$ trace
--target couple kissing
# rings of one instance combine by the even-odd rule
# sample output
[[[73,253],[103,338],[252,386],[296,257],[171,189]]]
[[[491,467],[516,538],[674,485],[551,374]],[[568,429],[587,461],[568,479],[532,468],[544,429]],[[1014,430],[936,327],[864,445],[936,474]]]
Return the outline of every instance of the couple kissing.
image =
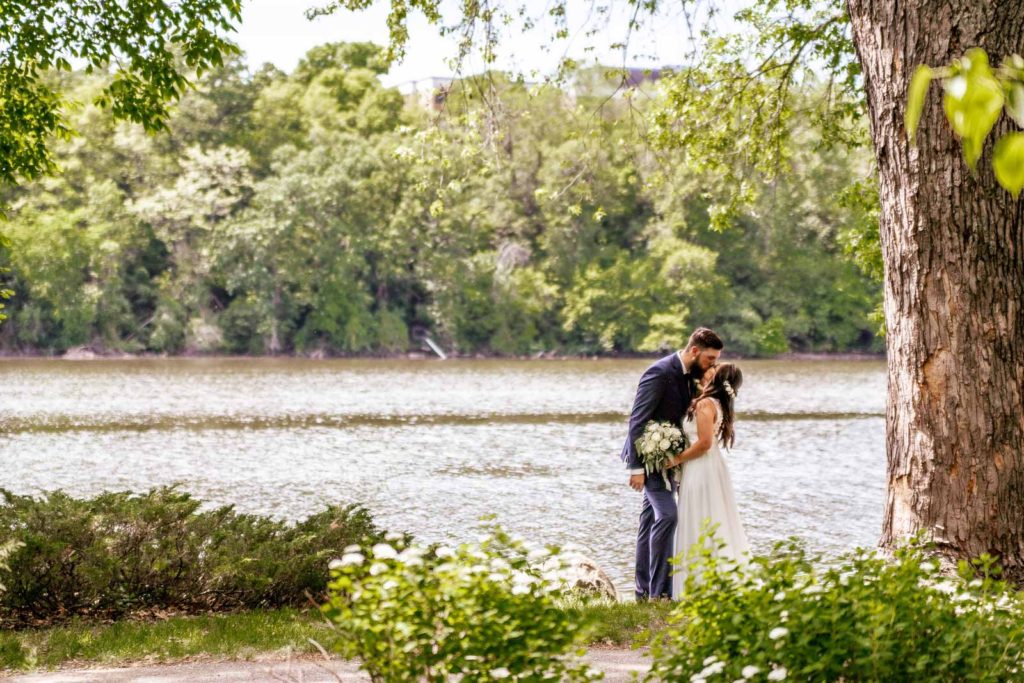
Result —
[[[635,592],[637,600],[681,598],[686,578],[685,556],[707,528],[714,529],[716,543],[725,543],[716,553],[741,561],[750,552],[722,447],[731,448],[734,438],[734,406],[744,377],[736,364],[718,362],[725,344],[713,330],[700,327],[691,334],[684,348],[655,362],[642,374],[629,420],[628,437],[620,455],[628,470],[630,487],[643,494],[636,545]],[[662,472],[651,472],[638,445],[651,421],[680,428],[684,437],[681,449],[660,462]],[[673,571],[669,558],[679,556],[680,560]]]

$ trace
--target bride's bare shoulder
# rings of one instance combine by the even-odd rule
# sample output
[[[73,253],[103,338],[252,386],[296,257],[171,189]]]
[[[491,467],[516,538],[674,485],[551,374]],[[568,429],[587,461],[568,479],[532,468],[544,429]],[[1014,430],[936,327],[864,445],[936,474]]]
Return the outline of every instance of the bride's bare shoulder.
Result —
[[[714,404],[714,398],[707,397],[698,399],[695,410],[699,414],[714,415],[716,411],[716,407]]]

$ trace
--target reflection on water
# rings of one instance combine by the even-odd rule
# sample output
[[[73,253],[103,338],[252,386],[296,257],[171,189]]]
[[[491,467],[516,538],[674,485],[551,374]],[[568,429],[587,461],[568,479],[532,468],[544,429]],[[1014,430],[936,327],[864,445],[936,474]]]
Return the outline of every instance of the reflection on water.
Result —
[[[0,457],[3,487],[20,493],[62,488],[79,495],[177,482],[211,504],[235,504],[241,510],[297,519],[331,502],[360,502],[370,508],[384,527],[411,531],[427,540],[471,538],[480,516],[493,513],[509,528],[544,541],[587,546],[623,590],[631,585],[634,533],[641,498],[627,487],[618,454],[625,435],[625,420],[644,361],[341,361],[206,359],[72,362],[0,360]],[[873,362],[802,362],[746,361],[744,389],[738,407],[737,446],[728,457],[748,532],[758,549],[791,535],[802,537],[815,549],[836,553],[855,544],[874,544],[880,527],[884,487],[884,364]]]

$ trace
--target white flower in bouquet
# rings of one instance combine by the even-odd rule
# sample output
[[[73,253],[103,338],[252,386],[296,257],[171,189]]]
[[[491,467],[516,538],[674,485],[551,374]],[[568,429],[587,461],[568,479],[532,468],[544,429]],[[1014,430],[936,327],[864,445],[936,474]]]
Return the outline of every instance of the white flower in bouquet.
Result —
[[[686,447],[686,438],[681,428],[670,422],[659,422],[651,420],[647,423],[641,436],[635,443],[639,457],[648,475],[659,471],[665,480],[666,488],[670,488],[668,461],[674,457]],[[676,470],[678,465],[670,470]]]

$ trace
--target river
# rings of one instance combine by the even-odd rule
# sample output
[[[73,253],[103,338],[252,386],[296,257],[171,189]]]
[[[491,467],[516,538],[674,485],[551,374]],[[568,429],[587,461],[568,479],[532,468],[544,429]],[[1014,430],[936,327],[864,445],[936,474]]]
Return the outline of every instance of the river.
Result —
[[[408,531],[425,540],[463,540],[476,537],[479,517],[492,513],[508,529],[542,542],[579,544],[606,569],[621,591],[629,592],[640,495],[630,490],[618,458],[637,381],[649,360],[455,360],[149,359],[83,361],[0,359],[0,486],[21,494],[60,488],[79,496],[107,490],[142,490],[174,482],[208,503],[289,519],[304,517],[330,503],[363,503],[384,528]],[[737,404],[736,444],[727,456],[748,535],[757,551],[791,535],[803,539],[811,550],[833,555],[858,545],[874,545],[880,532],[885,481],[884,429],[885,367],[883,361],[739,361],[746,377]]]

